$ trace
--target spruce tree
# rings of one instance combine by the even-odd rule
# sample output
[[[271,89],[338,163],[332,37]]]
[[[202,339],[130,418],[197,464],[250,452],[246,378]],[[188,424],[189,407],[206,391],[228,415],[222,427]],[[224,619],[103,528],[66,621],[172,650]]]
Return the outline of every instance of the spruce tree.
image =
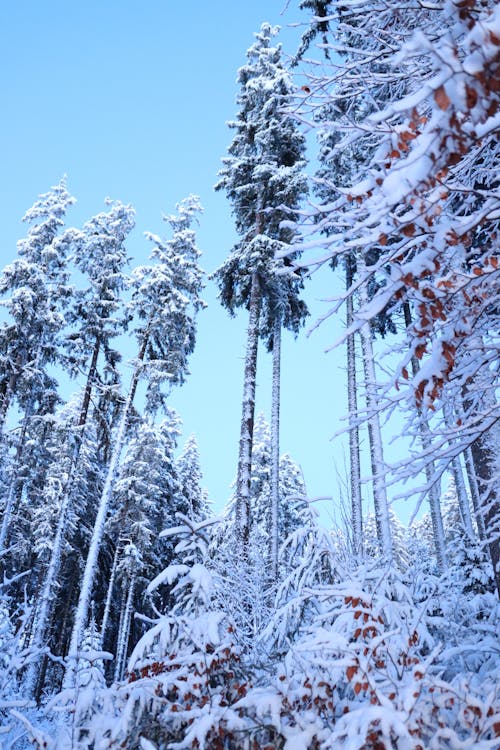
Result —
[[[26,237],[18,242],[18,258],[5,267],[0,277],[0,295],[5,296],[1,303],[8,313],[8,319],[0,324],[0,432],[3,427],[10,406],[15,403],[21,416],[20,428],[16,439],[14,460],[11,465],[11,475],[0,528],[0,550],[4,549],[14,508],[21,495],[24,482],[22,466],[28,467],[34,463],[25,456],[26,441],[33,419],[44,419],[47,414],[53,413],[59,399],[56,380],[50,370],[50,366],[60,363],[62,356],[60,338],[65,322],[64,311],[71,293],[68,278],[67,258],[69,245],[66,237],[60,234],[67,208],[75,201],[67,191],[65,179],[39,198],[22,219],[31,225]]]
[[[69,661],[66,673],[66,684],[72,687],[79,647],[87,621],[99,554],[119,463],[133,409],[134,398],[141,378],[146,382],[146,413],[153,414],[165,405],[166,394],[161,388],[166,385],[168,390],[174,385],[182,385],[188,373],[188,359],[194,348],[196,329],[196,314],[205,305],[200,296],[203,285],[203,274],[198,263],[200,255],[191,226],[201,208],[197,197],[191,196],[177,205],[178,215],[167,217],[173,233],[170,240],[165,241],[153,234],[146,235],[155,245],[152,255],[155,264],[136,268],[130,312],[136,316],[135,332],[138,342],[138,353],[135,360],[128,392],[123,405],[112,448],[107,472],[98,507],[80,590],[68,655]]]
[[[195,522],[199,522],[207,518],[210,514],[206,491],[201,487],[202,476],[199,451],[197,441],[195,436],[191,435],[188,439],[181,454],[175,461],[175,467],[179,489],[181,503],[186,507],[178,509]]]
[[[250,477],[255,404],[255,384],[259,334],[276,339],[282,324],[296,331],[306,311],[297,296],[298,276],[285,277],[286,265],[278,257],[294,240],[294,232],[283,226],[282,222],[293,217],[306,188],[304,173],[304,139],[292,117],[285,112],[295,91],[281,58],[281,46],[271,46],[278,29],[264,23],[247,53],[247,63],[237,72],[240,91],[237,100],[239,107],[237,119],[228,125],[236,133],[228,150],[216,189],[224,189],[232,204],[236,227],[240,239],[225,262],[214,274],[219,286],[221,303],[233,314],[238,307],[245,307],[249,313],[236,492],[236,519],[237,533],[245,555],[250,529]]]

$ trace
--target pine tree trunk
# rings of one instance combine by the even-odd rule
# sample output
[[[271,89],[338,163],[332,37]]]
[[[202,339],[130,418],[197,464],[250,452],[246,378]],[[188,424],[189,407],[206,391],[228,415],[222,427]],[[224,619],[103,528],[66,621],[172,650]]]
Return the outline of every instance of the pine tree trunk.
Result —
[[[474,510],[474,515],[476,522],[479,539],[483,542],[486,538],[486,533],[483,516],[481,510],[481,500],[478,482],[475,471],[473,457],[471,448],[469,446],[464,452],[464,460],[469,487],[471,497]]]
[[[435,551],[438,567],[442,572],[446,566],[446,549],[444,527],[441,510],[440,497],[440,490],[438,485],[433,479],[435,469],[433,461],[430,460],[425,463],[425,467],[424,471],[429,488],[428,492],[429,506]],[[428,425],[423,416],[420,408],[417,407],[419,437],[423,448],[426,453],[431,447],[431,439]],[[411,310],[408,302],[404,302],[403,308],[405,324],[408,329],[412,322]],[[419,363],[416,357],[412,355],[411,362],[412,375],[415,377],[419,371]]]
[[[48,565],[41,593],[39,597],[39,606],[34,625],[30,644],[32,649],[35,653],[40,652],[45,644],[48,628],[52,613],[54,588],[60,571],[68,514],[73,502],[73,483],[77,475],[79,457],[84,438],[83,431],[87,423],[93,384],[97,368],[97,364],[100,348],[100,339],[96,338],[77,424],[81,431],[75,442],[71,459],[68,478],[61,491],[62,501]],[[32,660],[25,679],[25,689],[28,695],[33,695],[39,679],[40,661]]]
[[[378,540],[382,557],[387,561],[392,560],[393,554],[392,538],[389,509],[385,480],[385,468],[381,430],[379,416],[373,346],[373,342],[369,322],[360,327],[360,333],[364,371],[366,400],[368,417],[367,422],[370,450],[370,455],[372,472],[374,508]],[[360,289],[360,299],[363,308],[368,302],[366,286],[362,285]],[[363,271],[364,264],[361,260],[360,264]]]
[[[457,498],[460,514],[464,530],[468,539],[472,541],[475,537],[469,503],[459,456],[455,456],[452,460],[451,466],[456,488]],[[443,405],[443,412],[447,428],[452,430],[455,420],[452,406],[445,401]],[[455,441],[450,440],[449,442],[451,446]]]
[[[120,544],[118,543],[115,549],[109,582],[107,592],[101,627],[100,635],[101,647],[103,647],[111,609],[111,604],[115,580],[116,576],[119,553],[119,548]]]
[[[81,427],[85,426],[87,422],[88,414],[93,387],[97,371],[97,364],[101,346],[101,342],[99,337],[96,337],[86,382],[80,413],[78,425]]]
[[[351,515],[353,550],[355,559],[360,560],[363,554],[362,500],[361,489],[361,469],[359,435],[358,418],[357,389],[356,354],[355,337],[353,333],[347,337],[347,386],[349,430],[349,466],[350,470],[349,481],[351,501]],[[354,260],[349,255],[346,259],[346,289],[349,290],[353,282],[354,276]],[[346,302],[346,323],[347,329],[352,325],[354,318],[354,303],[352,295],[348,295]]]
[[[262,294],[260,280],[257,273],[252,273],[249,307],[249,320],[247,332],[247,339],[244,376],[244,390],[243,395],[236,491],[236,531],[242,546],[242,554],[246,557],[248,550],[250,527],[250,486],[255,407],[255,399],[259,326]]]
[[[128,395],[126,400],[118,427],[103,489],[101,495],[83,575],[68,655],[68,663],[64,680],[64,687],[73,688],[81,640],[88,620],[92,592],[99,553],[104,532],[104,528],[112,493],[114,481],[124,443],[130,415],[140,376],[140,364],[144,358],[149,337],[146,333],[137,359],[138,363],[134,371]]]
[[[116,653],[116,659],[114,677],[115,682],[122,680],[127,654],[127,650],[130,631],[130,624],[132,613],[133,598],[135,589],[136,575],[134,570],[131,575],[128,585],[128,592],[126,598],[125,604],[122,608],[120,619]],[[123,597],[125,600],[125,595],[126,585],[123,588]]]
[[[498,460],[492,440],[493,435],[487,432],[475,440],[471,445],[471,449],[481,500],[481,505],[486,533],[486,539],[489,550],[494,573],[494,578],[499,598],[500,598],[500,498],[498,488],[498,481],[496,469]],[[495,431],[494,427],[491,432]]]
[[[280,390],[281,348],[282,320],[278,314],[274,320],[273,339],[272,402],[271,415],[271,447],[270,496],[271,507],[270,542],[270,564],[271,584],[276,587],[278,579],[279,526],[279,512],[280,496],[279,480],[280,430]]]

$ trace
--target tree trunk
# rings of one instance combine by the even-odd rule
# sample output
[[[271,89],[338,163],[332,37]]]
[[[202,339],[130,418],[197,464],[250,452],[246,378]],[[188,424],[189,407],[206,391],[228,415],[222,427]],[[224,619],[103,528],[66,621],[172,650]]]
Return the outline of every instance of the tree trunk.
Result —
[[[74,686],[79,650],[84,630],[87,624],[92,592],[99,553],[101,544],[115,477],[123,447],[133,402],[139,381],[140,371],[140,365],[144,358],[148,341],[148,334],[146,333],[138,356],[129,391],[120,420],[99,504],[83,575],[68,655],[68,662],[64,682],[66,689]]]
[[[471,542],[475,537],[472,521],[469,500],[467,493],[459,456],[457,455],[452,460],[451,466],[452,472],[454,478],[458,504],[463,527],[466,535]],[[443,412],[447,428],[451,430],[455,422],[454,412],[451,404],[445,401],[443,405]],[[451,440],[449,442],[451,446],[455,441]]]
[[[119,553],[120,539],[116,546],[114,554],[110,577],[108,585],[107,593],[103,615],[100,634],[101,647],[103,647],[110,614],[113,591],[116,575]]]
[[[497,458],[495,447],[491,442],[495,428],[494,426],[490,433],[486,432],[476,439],[471,445],[471,449],[481,500],[481,505],[486,533],[486,539],[489,550],[494,573],[494,578],[499,598],[500,598],[500,499],[498,489],[498,480],[496,472]]]
[[[424,470],[427,483],[429,486],[428,494],[429,502],[429,508],[433,533],[434,546],[438,568],[442,571],[446,568],[446,551],[444,527],[441,511],[440,498],[440,489],[438,483],[432,480],[435,470],[433,461],[429,460],[425,464]],[[425,453],[431,448],[431,440],[429,428],[427,423],[423,417],[421,409],[417,406],[418,424],[418,429],[421,443]],[[405,324],[407,328],[411,325],[412,321],[411,311],[409,303],[405,302],[403,306]],[[416,357],[412,355],[411,362],[412,375],[415,377],[419,371],[419,363]]]
[[[128,592],[126,598],[125,604],[122,608],[120,619],[118,637],[117,642],[114,678],[115,682],[122,680],[127,655],[127,651],[130,629],[130,624],[132,613],[133,598],[134,594],[136,578],[135,572],[132,572],[128,585]],[[125,598],[126,584],[123,587],[123,598]]]
[[[388,502],[385,481],[385,466],[383,452],[383,447],[378,407],[376,380],[374,361],[373,342],[369,322],[360,327],[360,333],[364,371],[367,412],[368,416],[367,423],[370,448],[370,454],[373,482],[373,493],[375,517],[378,540],[382,557],[387,561],[392,560],[393,554],[392,537]],[[368,303],[367,288],[363,284],[360,288],[360,300],[362,308]]]
[[[464,452],[464,460],[469,488],[472,501],[479,539],[483,542],[486,538],[486,533],[483,516],[481,510],[481,500],[477,477],[476,476],[472,452],[471,448],[469,446]]]
[[[363,540],[360,449],[358,419],[356,357],[355,336],[352,334],[347,337],[347,386],[349,430],[349,479],[351,506],[351,517],[353,552],[356,560],[361,560],[363,553]],[[349,255],[346,259],[346,287],[348,291],[354,281],[354,260]],[[352,295],[348,295],[346,302],[346,323],[347,329],[352,325],[354,318],[354,303]]]
[[[236,531],[242,546],[242,556],[247,557],[250,529],[250,489],[255,403],[257,360],[260,315],[262,294],[260,280],[257,273],[252,273],[251,288],[249,307],[249,318],[245,362],[243,395],[236,491]]]
[[[86,382],[80,413],[78,425],[82,428],[87,422],[88,414],[92,391],[97,371],[97,364],[101,346],[101,342],[99,337],[96,337]]]
[[[281,356],[281,343],[282,323],[281,316],[277,315],[274,321],[273,338],[272,402],[271,413],[271,457],[270,490],[271,513],[270,534],[270,572],[272,585],[276,587],[278,580],[279,525],[279,509],[280,497],[279,478],[280,430],[280,378]]]

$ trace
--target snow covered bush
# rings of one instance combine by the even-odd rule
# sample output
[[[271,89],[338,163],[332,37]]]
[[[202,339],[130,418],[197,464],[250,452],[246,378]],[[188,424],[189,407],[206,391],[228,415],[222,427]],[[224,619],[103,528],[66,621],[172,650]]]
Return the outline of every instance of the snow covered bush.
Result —
[[[159,747],[169,748],[226,747],[228,738],[241,727],[240,717],[231,707],[248,689],[241,667],[239,653],[234,644],[234,627],[223,611],[214,604],[214,578],[207,566],[210,521],[193,524],[181,514],[182,525],[165,533],[181,537],[175,551],[181,562],[168,566],[148,587],[150,594],[163,585],[171,586],[174,605],[168,613],[160,614],[148,632],[141,638],[130,657],[126,679],[110,688],[116,721],[108,714],[94,721],[90,731],[99,747],[129,749]]]
[[[410,592],[395,569],[360,569],[350,580],[311,591],[321,605],[314,620],[293,643],[271,681],[264,680],[237,704],[253,722],[256,735],[266,728],[271,748],[311,750],[342,748],[350,750],[387,750],[391,748],[418,750],[430,748],[496,748],[500,734],[500,698],[498,688],[498,655],[481,674],[465,669],[451,681],[442,680],[441,674],[449,656],[434,639],[426,622],[425,604],[415,604]]]

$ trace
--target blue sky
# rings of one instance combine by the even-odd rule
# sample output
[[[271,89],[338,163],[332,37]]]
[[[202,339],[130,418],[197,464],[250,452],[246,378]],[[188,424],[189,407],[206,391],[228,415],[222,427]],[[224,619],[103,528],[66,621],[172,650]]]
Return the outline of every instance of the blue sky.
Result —
[[[25,233],[19,219],[37,196],[67,174],[69,190],[79,201],[68,217],[68,224],[78,225],[103,208],[106,195],[135,205],[138,226],[128,245],[135,264],[145,262],[151,249],[141,233],[146,230],[163,234],[162,214],[174,212],[176,203],[191,192],[200,195],[205,211],[198,234],[204,269],[212,272],[230,251],[235,238],[229,206],[223,194],[213,192],[220,161],[233,137],[225,123],[236,114],[236,75],[256,31],[264,20],[284,26],[298,19],[294,4],[281,16],[286,0],[254,0],[247,2],[194,0],[187,5],[166,0],[88,0],[84,3],[55,0],[20,0],[3,4],[0,27],[0,85],[3,107],[0,129],[2,147],[2,265],[15,258],[15,242]],[[193,432],[198,436],[205,484],[218,508],[227,500],[236,468],[245,337],[245,314],[231,320],[219,305],[213,285],[208,284],[205,295],[210,307],[200,318],[197,350],[191,361],[191,379],[172,394],[171,402],[184,422],[184,438]],[[337,472],[344,478],[346,458],[342,441],[330,441],[345,411],[343,352],[323,353],[341,331],[342,320],[331,319],[309,338],[302,334],[296,342],[286,334],[283,349],[282,447],[302,466],[310,495],[339,496]],[[326,309],[321,299],[332,294],[333,273],[319,274],[305,293],[314,318]],[[270,357],[261,349],[258,380],[258,410],[270,413]],[[298,30],[283,30],[282,39],[285,50],[295,52]]]

